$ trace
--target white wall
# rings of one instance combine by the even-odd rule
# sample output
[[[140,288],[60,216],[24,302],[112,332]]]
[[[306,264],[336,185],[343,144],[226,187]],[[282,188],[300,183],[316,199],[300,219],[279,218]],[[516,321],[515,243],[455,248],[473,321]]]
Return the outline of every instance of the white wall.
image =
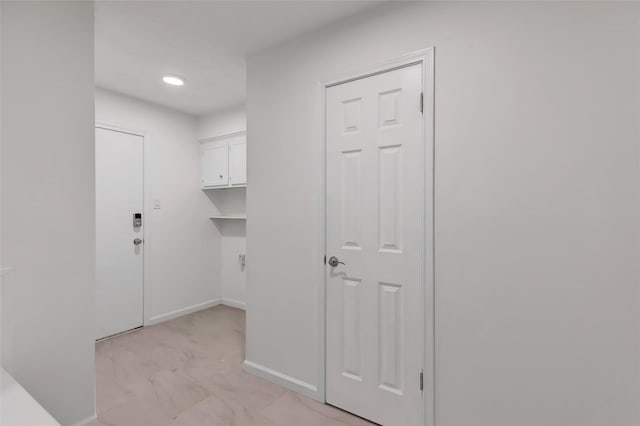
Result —
[[[246,268],[241,266],[238,255],[246,253],[246,222],[238,220],[215,221],[221,240],[221,277],[223,302],[229,305],[244,308],[246,299]],[[246,130],[246,114],[244,106],[236,106],[198,118],[198,135],[200,140],[238,132]],[[232,215],[246,214],[246,193],[244,188],[234,188],[221,190],[206,190],[207,195],[216,206],[217,212]]]
[[[390,4],[250,58],[248,74],[249,183],[247,194],[248,229],[247,360],[318,387],[317,268],[323,254],[315,251],[318,229],[317,150],[319,111],[317,82],[429,46],[436,47],[435,164],[436,420],[437,426],[630,426],[640,424],[639,276],[638,139],[640,135],[639,5],[591,3],[420,3]]]
[[[244,105],[237,105],[199,117],[198,122],[198,140],[230,134],[246,130],[247,121],[246,114],[246,110]]]
[[[150,234],[149,244],[145,245],[145,261],[149,264],[150,276],[145,277],[145,284],[151,287],[151,312],[145,313],[146,319],[153,322],[164,319],[174,311],[213,301],[221,297],[220,275],[221,271],[220,255],[221,245],[218,233],[209,218],[214,207],[208,197],[200,190],[200,154],[197,135],[197,119],[192,116],[102,89],[95,89],[96,121],[128,129],[143,131],[146,136],[148,163],[144,167],[150,167],[150,198],[161,199],[161,209],[147,209],[146,227]]]
[[[222,271],[222,297],[225,304],[237,307],[244,308],[246,303],[246,267],[242,266],[239,260],[239,255],[246,254],[246,222],[241,220],[226,220],[222,221],[216,221],[222,236],[222,251],[221,255]],[[246,214],[246,190],[241,188],[236,188],[216,191],[212,196],[222,208],[224,214],[233,215],[241,215]]]
[[[93,2],[2,2],[1,43],[2,163],[1,187],[2,203],[2,259],[4,264],[16,267],[8,281],[11,311],[2,313],[10,323],[11,374],[49,411],[65,426],[95,416],[94,328],[95,302],[94,148],[93,57]]]
[[[3,309],[3,304],[7,299],[3,297],[4,293],[4,281],[5,269],[1,252],[2,230],[1,221],[2,211],[2,200],[1,193],[2,187],[1,183],[2,181],[1,177],[2,151],[1,145],[2,135],[2,103],[0,99],[0,368],[4,368],[5,357],[5,353],[8,349],[8,345],[2,343],[7,339],[7,334],[3,332],[3,328],[8,326],[7,320],[3,321],[3,317],[7,315],[6,309]],[[1,29],[2,15],[2,8],[0,5],[0,91],[1,93],[2,71],[2,33]],[[2,419],[3,413],[2,407],[3,403],[0,395],[0,419]]]

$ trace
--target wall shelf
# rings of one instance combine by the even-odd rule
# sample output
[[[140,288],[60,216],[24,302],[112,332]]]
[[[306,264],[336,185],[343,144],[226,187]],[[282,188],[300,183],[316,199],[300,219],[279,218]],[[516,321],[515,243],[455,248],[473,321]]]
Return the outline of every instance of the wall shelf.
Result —
[[[228,220],[226,219],[235,220],[246,220],[246,215],[241,216],[239,215],[232,215],[234,216],[228,215],[221,215],[217,216],[211,216],[210,219],[213,220]]]
[[[203,187],[200,189],[205,190],[223,190],[228,189],[241,188],[243,189],[247,187],[246,184],[244,185],[224,186],[217,187],[211,186],[213,187]]]

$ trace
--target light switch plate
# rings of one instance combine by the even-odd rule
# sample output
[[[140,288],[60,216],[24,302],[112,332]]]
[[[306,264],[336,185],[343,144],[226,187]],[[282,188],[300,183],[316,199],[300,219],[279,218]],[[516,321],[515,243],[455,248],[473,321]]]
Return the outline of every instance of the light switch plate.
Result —
[[[154,209],[160,209],[161,207],[161,202],[159,198],[155,198],[152,200],[153,208]]]

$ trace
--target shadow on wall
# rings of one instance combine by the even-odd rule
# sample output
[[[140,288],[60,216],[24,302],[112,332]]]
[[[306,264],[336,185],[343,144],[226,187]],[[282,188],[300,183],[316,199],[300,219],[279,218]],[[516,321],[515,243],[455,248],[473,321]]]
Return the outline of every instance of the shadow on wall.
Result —
[[[12,267],[0,268],[0,364],[2,368],[10,372],[12,365],[12,355],[11,351],[12,347],[13,330],[12,323],[13,306],[12,299],[12,278],[14,271]]]

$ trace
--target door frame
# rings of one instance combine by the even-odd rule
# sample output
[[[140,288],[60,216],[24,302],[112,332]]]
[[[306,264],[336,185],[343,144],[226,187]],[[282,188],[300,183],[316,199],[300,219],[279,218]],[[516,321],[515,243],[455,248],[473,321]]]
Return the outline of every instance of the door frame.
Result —
[[[95,128],[97,128],[142,137],[143,141],[143,220],[143,237],[144,245],[142,253],[143,261],[143,328],[150,324],[151,308],[151,293],[150,276],[151,278],[149,255],[151,248],[151,230],[149,218],[149,212],[153,204],[151,198],[151,184],[150,167],[148,167],[150,155],[149,139],[146,132],[132,129],[125,128],[101,122],[95,122]]]
[[[317,244],[314,262],[319,265],[317,272],[317,292],[318,308],[317,312],[318,384],[314,397],[319,401],[326,402],[326,290],[327,286],[324,259],[326,255],[326,232],[327,228],[326,215],[326,90],[333,86],[418,64],[422,66],[423,90],[422,140],[425,145],[424,171],[425,199],[423,210],[423,219],[424,233],[422,247],[423,257],[422,284],[423,304],[422,309],[423,351],[423,371],[424,377],[422,418],[425,426],[435,426],[435,340],[434,229],[434,116],[434,89],[435,77],[434,46],[392,59],[371,67],[318,82],[317,87],[319,101],[318,112],[319,128],[317,144],[317,193],[321,194],[317,199]]]

